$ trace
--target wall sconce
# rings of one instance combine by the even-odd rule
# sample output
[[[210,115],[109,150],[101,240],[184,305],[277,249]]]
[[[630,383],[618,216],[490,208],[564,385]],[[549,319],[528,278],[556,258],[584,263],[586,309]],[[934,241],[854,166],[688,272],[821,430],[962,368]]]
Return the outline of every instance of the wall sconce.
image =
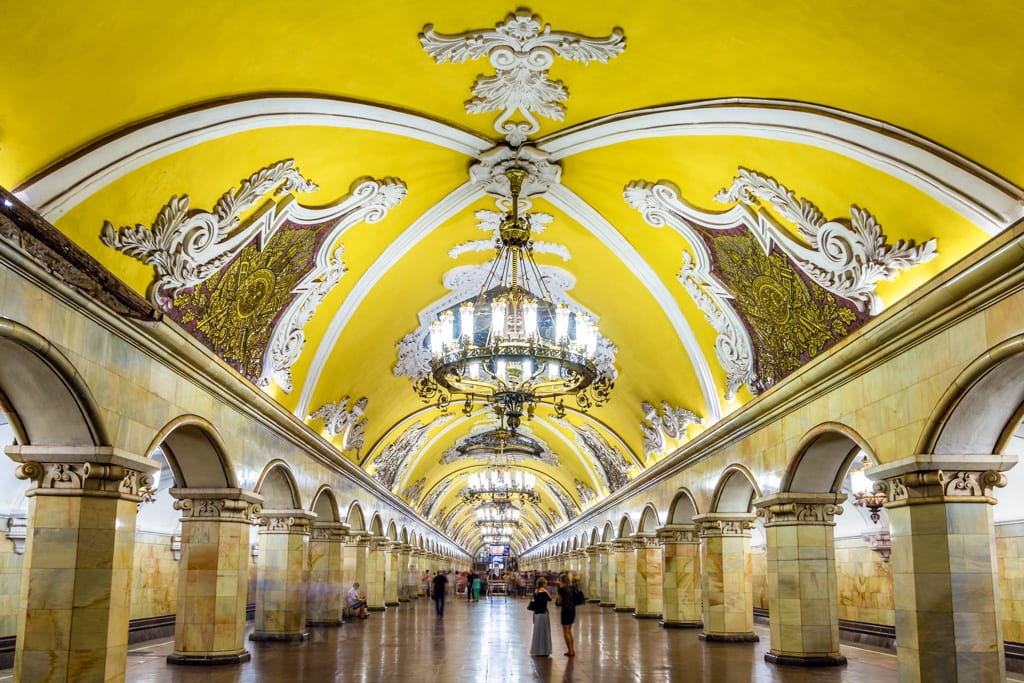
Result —
[[[179,561],[180,559],[182,545],[181,542],[181,535],[172,535],[170,541],[170,548],[172,556],[175,561]]]
[[[259,554],[259,548],[258,543],[251,543],[251,556],[254,563],[258,562]]]
[[[850,470],[852,492],[855,499],[854,505],[869,510],[872,522],[878,524],[880,517],[880,511],[888,500],[885,493],[873,491],[873,482],[866,477],[865,470],[871,467],[872,463],[864,455],[859,464]]]
[[[878,531],[865,533],[861,536],[871,550],[879,554],[883,562],[888,562],[891,554],[891,539],[889,529],[883,529]]]

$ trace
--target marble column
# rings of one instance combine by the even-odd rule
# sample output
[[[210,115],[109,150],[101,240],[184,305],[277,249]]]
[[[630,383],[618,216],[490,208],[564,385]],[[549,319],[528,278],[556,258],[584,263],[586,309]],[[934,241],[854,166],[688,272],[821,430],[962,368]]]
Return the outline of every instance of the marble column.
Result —
[[[166,658],[169,663],[222,664],[248,661],[251,656],[245,649],[246,611],[250,549],[250,528],[255,522],[264,498],[251,492],[233,488],[217,489],[193,489],[171,488],[170,494],[175,500],[174,507],[181,511],[181,548],[178,566],[178,587],[173,652]]]
[[[602,578],[601,607],[614,607],[616,598],[616,553],[613,544],[609,543],[601,543],[602,559]]]
[[[397,583],[398,597],[399,602],[408,602],[410,598],[408,586],[409,586],[409,576],[412,556],[411,555],[412,547],[407,544],[399,544],[398,549]]]
[[[613,609],[618,612],[632,612],[636,606],[636,570],[635,547],[632,539],[622,539],[614,542],[615,564],[616,569],[614,578],[615,586],[615,603]]]
[[[309,638],[306,626],[307,592],[309,569],[309,539],[312,522],[317,515],[301,510],[265,510],[260,513],[259,554],[257,563],[256,608],[254,630],[249,637],[252,641],[291,641]]]
[[[586,549],[586,571],[584,577],[585,593],[588,603],[600,603],[601,570],[600,563],[600,549],[596,546],[591,546]]]
[[[385,558],[385,606],[394,607],[399,605],[399,588],[401,571],[400,568],[400,544],[396,542],[391,542],[388,547]]]
[[[152,484],[152,473],[160,467],[151,460],[108,447],[14,446],[4,448],[8,457],[17,462],[16,477],[33,482],[26,494],[29,504],[13,674],[15,681],[124,681],[126,665],[137,504],[141,499],[139,489]]]
[[[750,530],[754,525],[756,515],[749,513],[712,513],[694,517],[702,538],[701,556],[703,613],[703,630],[699,637],[703,640],[734,642],[752,642],[760,639],[753,632],[752,571],[750,552]]]
[[[366,568],[366,578],[365,591],[367,602],[367,609],[371,611],[385,611],[386,556],[389,549],[390,543],[387,539],[374,537],[369,540]]]
[[[661,543],[654,534],[638,534],[633,537],[635,552],[635,603],[634,618],[661,618],[663,609],[663,559]]]
[[[657,535],[662,544],[664,561],[663,582],[663,618],[659,625],[668,628],[699,628],[703,626],[700,556],[700,537],[696,525],[666,525],[658,530]]]
[[[343,563],[343,542],[349,529],[348,524],[333,522],[315,522],[312,527],[309,543],[309,576],[307,598],[307,626],[340,626],[342,622],[342,613],[347,589],[342,583]]]
[[[360,585],[359,592],[363,596],[366,591],[366,569],[369,539],[364,533],[350,533],[344,540],[343,549],[343,560],[342,579],[343,589],[345,594],[357,581]]]
[[[783,492],[763,497],[753,502],[763,520],[766,534],[767,564],[766,568],[771,649],[764,655],[767,662],[808,666],[833,666],[846,664],[846,659],[839,651],[838,602],[834,536],[834,515],[842,513],[841,503],[846,499],[845,494],[828,494]]]
[[[1005,664],[992,507],[997,501],[991,496],[992,488],[1006,486],[1004,471],[1016,464],[1016,456],[982,455],[918,455],[871,468],[866,472],[876,483],[874,488],[886,494],[892,548],[891,561],[896,620],[897,655],[901,682],[931,681],[984,683],[1005,680]]]

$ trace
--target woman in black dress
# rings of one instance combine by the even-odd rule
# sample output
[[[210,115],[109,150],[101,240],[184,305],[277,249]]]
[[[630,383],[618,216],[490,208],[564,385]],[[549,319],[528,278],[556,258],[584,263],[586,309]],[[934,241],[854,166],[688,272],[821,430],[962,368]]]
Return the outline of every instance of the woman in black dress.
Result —
[[[542,577],[537,579],[537,587],[532,597],[534,605],[533,630],[530,652],[530,656],[550,656],[552,648],[551,639],[550,619],[547,609],[547,605],[552,599],[546,588],[546,580]]]
[[[562,575],[559,580],[556,602],[561,608],[561,622],[564,639],[567,647],[566,656],[575,656],[574,641],[572,626],[575,620],[576,606],[575,584],[571,583],[567,575]]]

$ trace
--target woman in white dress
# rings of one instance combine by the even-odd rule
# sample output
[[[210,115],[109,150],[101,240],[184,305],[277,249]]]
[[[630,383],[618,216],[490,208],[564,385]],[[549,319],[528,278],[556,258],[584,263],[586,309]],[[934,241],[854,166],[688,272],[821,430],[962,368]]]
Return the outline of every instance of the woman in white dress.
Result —
[[[546,579],[541,577],[537,579],[537,587],[533,595],[534,610],[532,639],[530,651],[530,656],[550,656],[552,651],[550,622],[550,618],[547,607],[552,600],[550,593],[546,590]]]

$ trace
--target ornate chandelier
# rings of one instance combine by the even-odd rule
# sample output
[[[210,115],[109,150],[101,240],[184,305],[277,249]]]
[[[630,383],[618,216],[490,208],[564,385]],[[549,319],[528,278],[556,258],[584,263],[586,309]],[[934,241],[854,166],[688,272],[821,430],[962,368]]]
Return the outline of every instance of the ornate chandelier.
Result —
[[[503,523],[518,525],[520,520],[521,512],[519,508],[510,504],[502,503],[495,504],[486,504],[477,509],[476,515],[478,523],[482,524]]]
[[[511,210],[501,218],[497,255],[475,302],[465,302],[459,306],[458,326],[452,309],[443,312],[430,326],[431,372],[415,382],[414,389],[425,402],[434,401],[444,411],[454,396],[464,400],[463,412],[472,413],[477,399],[489,405],[514,434],[524,415],[529,420],[538,404],[549,404],[559,418],[565,415],[564,397],[573,396],[580,411],[606,403],[614,381],[599,374],[595,360],[598,338],[596,326],[587,314],[572,312],[566,304],[555,305],[533,257],[530,215],[519,213],[519,197],[528,172],[518,167],[506,170],[511,192]]]
[[[540,494],[535,490],[536,478],[532,473],[510,467],[505,452],[505,443],[510,434],[504,427],[499,427],[496,432],[498,443],[498,450],[489,466],[480,472],[471,473],[467,480],[467,485],[461,494],[464,504],[491,503],[478,510],[478,517],[489,507],[497,513],[514,514],[518,521],[519,509],[512,505],[513,501],[532,504],[540,504]]]

